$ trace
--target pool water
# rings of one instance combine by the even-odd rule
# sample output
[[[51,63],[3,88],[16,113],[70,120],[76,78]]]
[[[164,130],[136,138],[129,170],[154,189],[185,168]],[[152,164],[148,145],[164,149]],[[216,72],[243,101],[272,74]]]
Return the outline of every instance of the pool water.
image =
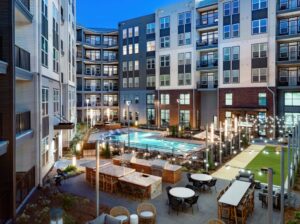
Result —
[[[133,147],[146,149],[151,150],[156,150],[158,151],[171,153],[180,154],[188,153],[201,149],[202,144],[195,144],[183,142],[179,140],[178,141],[170,140],[163,139],[161,135],[159,133],[134,131],[135,132],[130,132],[130,146]],[[116,134],[118,133],[113,133],[108,136],[111,140],[117,141],[124,142],[127,147],[128,144],[128,134],[126,133]]]

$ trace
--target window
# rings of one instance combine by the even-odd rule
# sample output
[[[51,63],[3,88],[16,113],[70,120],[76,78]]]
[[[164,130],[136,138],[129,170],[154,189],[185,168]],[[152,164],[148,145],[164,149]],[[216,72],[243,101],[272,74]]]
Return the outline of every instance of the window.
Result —
[[[137,26],[135,27],[134,28],[134,36],[137,37],[139,36],[139,27]]]
[[[239,83],[239,70],[233,70],[231,71],[232,81],[230,82],[235,83]]]
[[[127,55],[127,45],[124,45],[123,48],[123,55]]]
[[[155,123],[155,109],[151,108],[147,108],[147,119],[148,123],[154,125]]]
[[[267,80],[267,68],[255,68],[257,69],[252,69],[252,82],[255,83],[259,83],[266,82]]]
[[[234,24],[232,26],[232,36],[233,38],[238,37],[239,37],[240,33],[239,35],[239,28],[240,24],[238,23]]]
[[[48,164],[49,160],[49,138],[47,137],[43,139],[42,138],[41,147],[42,161],[42,165],[43,167]]]
[[[42,115],[43,117],[48,116],[49,111],[48,110],[48,102],[49,92],[48,88],[44,88],[43,86],[42,91]]]
[[[231,47],[223,48],[223,58],[224,62],[227,61],[238,61],[240,56],[240,47],[238,46],[234,46],[236,47]],[[224,84],[233,83],[239,83],[239,70],[236,70],[232,68],[232,64],[231,62],[230,65],[231,68],[223,71],[223,82]]]
[[[232,47],[232,60],[239,60],[239,52],[240,48],[237,46],[236,47]]]
[[[133,78],[131,77],[129,78],[128,79],[128,88],[133,88],[134,87],[133,84]]]
[[[41,48],[41,57],[42,65],[46,67],[48,67],[48,7],[47,0],[42,0],[42,30],[41,37],[42,41]]]
[[[127,29],[123,29],[123,39],[126,39],[127,37]]]
[[[155,51],[155,41],[147,41],[147,52],[151,51]]]
[[[135,104],[138,104],[139,102],[139,97],[137,95],[135,98]]]
[[[147,87],[155,87],[155,76],[147,76],[147,84],[146,82]]]
[[[163,86],[169,86],[170,84],[170,75],[160,75],[160,85]]]
[[[52,31],[53,51],[53,71],[56,73],[58,73],[59,67],[59,31],[58,20],[59,22],[58,13],[59,15],[58,10],[54,4],[54,2],[52,6],[53,10],[53,14]]]
[[[179,101],[181,105],[189,105],[190,103],[190,94],[180,94],[180,101]]]
[[[150,105],[154,105],[155,99],[155,94],[147,94],[147,104]]]
[[[189,73],[179,73],[178,76],[178,85],[182,86],[185,85],[191,85],[191,74]]]
[[[223,35],[224,39],[229,39],[230,37],[230,25],[226,25],[222,28],[224,29],[224,34]]]
[[[148,25],[147,23],[146,34],[150,34],[155,33],[155,23],[149,23]]]
[[[54,114],[56,114],[60,112],[60,108],[59,104],[60,104],[59,90],[57,89],[53,89],[53,110]]]
[[[124,73],[125,72],[127,71],[127,61],[124,61],[122,65],[122,69]]]
[[[188,24],[192,23],[191,22],[191,12],[189,11],[190,12],[179,13],[178,16],[178,26]]]
[[[166,17],[164,17],[160,18],[160,29],[165,29],[170,27],[170,17],[168,16]]]
[[[128,28],[128,36],[130,39],[133,35],[133,28]]]
[[[165,127],[169,126],[170,116],[170,110],[168,110],[162,109],[161,112],[160,116],[161,120],[161,126]]]
[[[164,56],[160,56],[160,67],[169,67],[170,65],[170,56],[168,55],[162,55]]]
[[[229,16],[230,14],[230,2],[225,2],[223,5],[224,13],[223,11],[224,16]]]
[[[127,78],[123,78],[123,88],[127,88],[128,87],[127,84]]]
[[[231,77],[230,72],[230,70],[224,70],[223,73],[223,80],[224,84],[227,84],[231,82],[230,75]]]
[[[139,87],[139,77],[135,77],[134,80],[134,87],[137,88]]]
[[[232,105],[233,101],[233,94],[231,93],[226,93],[225,96],[225,105]]]
[[[155,69],[155,58],[148,58],[146,59],[147,61],[147,69]]]
[[[185,66],[184,66],[183,73],[179,73],[178,76],[178,85],[190,85],[191,83],[191,75],[190,73],[185,71],[186,70]],[[178,65],[189,65],[191,64],[191,52],[187,52],[185,53],[179,53],[178,56]]]
[[[134,45],[134,53],[137,54],[139,53],[139,45],[140,44],[136,43]]]
[[[213,24],[218,22],[218,10],[210,10],[212,11],[201,12],[201,16],[200,14],[201,20],[200,18],[201,25]]]
[[[133,53],[133,45],[131,43],[128,47],[128,53],[129,55]]]
[[[267,0],[252,0],[252,9],[253,11],[256,10],[267,8]]]
[[[166,37],[161,37],[160,40],[160,47],[163,48],[169,48],[170,46],[170,37],[168,36],[164,36]]]
[[[300,92],[286,92],[285,95],[285,106],[300,106]]]
[[[267,97],[266,93],[259,93],[258,97],[259,99],[258,100],[259,106],[266,106],[267,104]]]
[[[223,60],[226,61],[230,61],[231,59],[231,48],[229,47],[225,47],[227,48],[223,48]]]
[[[232,3],[232,14],[238,14],[239,12],[239,0],[233,0]]]
[[[139,70],[139,61],[137,60],[135,61],[134,70],[138,71],[136,70]]]
[[[161,94],[161,101],[160,99],[161,103],[160,101],[161,105],[169,105],[170,103],[170,95],[168,94]]]
[[[179,117],[180,125],[185,126],[185,127],[190,125],[190,111],[188,110],[180,110],[179,115]]]
[[[257,34],[266,33],[267,31],[267,19],[259,19],[261,20],[256,20],[252,21],[252,34]]]
[[[259,43],[257,44],[253,44],[252,47],[252,58],[263,58],[267,57],[267,43]]]
[[[129,61],[128,63],[129,67],[128,65],[128,71],[133,71],[133,61]]]

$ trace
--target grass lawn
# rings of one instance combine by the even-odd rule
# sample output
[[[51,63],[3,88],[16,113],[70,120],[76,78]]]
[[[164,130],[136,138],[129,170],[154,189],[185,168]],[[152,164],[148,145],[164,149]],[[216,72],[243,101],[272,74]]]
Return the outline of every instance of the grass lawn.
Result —
[[[273,168],[274,173],[273,176],[273,184],[276,185],[280,185],[281,181],[280,174],[280,154],[276,154],[275,147],[266,146],[251,162],[247,165],[246,170],[251,170],[254,174],[255,172],[255,180],[257,180],[263,183],[267,183],[267,173],[262,173],[262,175],[259,175],[259,171],[260,172],[262,167],[267,168]],[[285,177],[286,179],[288,166],[287,165],[287,150],[286,148],[284,149],[285,153],[284,155],[285,159]]]

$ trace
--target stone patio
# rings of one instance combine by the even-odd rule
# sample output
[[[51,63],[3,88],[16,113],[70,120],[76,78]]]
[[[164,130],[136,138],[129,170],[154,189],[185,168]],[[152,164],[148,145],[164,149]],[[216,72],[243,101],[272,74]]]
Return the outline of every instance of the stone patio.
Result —
[[[217,217],[217,202],[216,200],[217,194],[214,190],[205,192],[201,192],[198,203],[199,207],[199,212],[195,206],[193,215],[190,208],[183,212],[180,212],[178,216],[174,210],[168,215],[167,196],[165,189],[168,184],[163,183],[163,194],[154,199],[148,201],[155,205],[157,209],[157,224],[181,224],[185,223],[192,224],[206,223],[209,219]],[[60,188],[63,191],[88,198],[95,201],[95,190],[85,182],[85,174],[66,180]],[[136,209],[140,201],[134,201],[117,194],[109,194],[104,192],[100,192],[100,203],[111,207],[120,205],[128,208],[131,213],[136,213]],[[248,218],[247,223],[259,224],[262,223],[267,223],[267,209],[261,208],[261,204],[258,198],[258,192],[256,192],[255,201],[255,208],[253,216]],[[218,179],[217,184],[217,190],[218,192],[224,188],[230,181]],[[275,224],[280,223],[279,220],[280,213],[278,211],[274,211],[273,218]],[[184,173],[181,182],[175,185],[170,186],[185,186],[188,182]]]

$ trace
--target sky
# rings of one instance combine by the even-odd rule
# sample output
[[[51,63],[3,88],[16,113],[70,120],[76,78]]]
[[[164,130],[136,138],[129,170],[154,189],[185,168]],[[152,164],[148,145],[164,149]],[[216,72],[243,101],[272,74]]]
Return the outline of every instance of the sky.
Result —
[[[183,0],[77,0],[77,23],[87,27],[102,28],[117,28],[118,22],[137,17],[149,14],[154,13],[157,8],[170,4],[182,1]]]

